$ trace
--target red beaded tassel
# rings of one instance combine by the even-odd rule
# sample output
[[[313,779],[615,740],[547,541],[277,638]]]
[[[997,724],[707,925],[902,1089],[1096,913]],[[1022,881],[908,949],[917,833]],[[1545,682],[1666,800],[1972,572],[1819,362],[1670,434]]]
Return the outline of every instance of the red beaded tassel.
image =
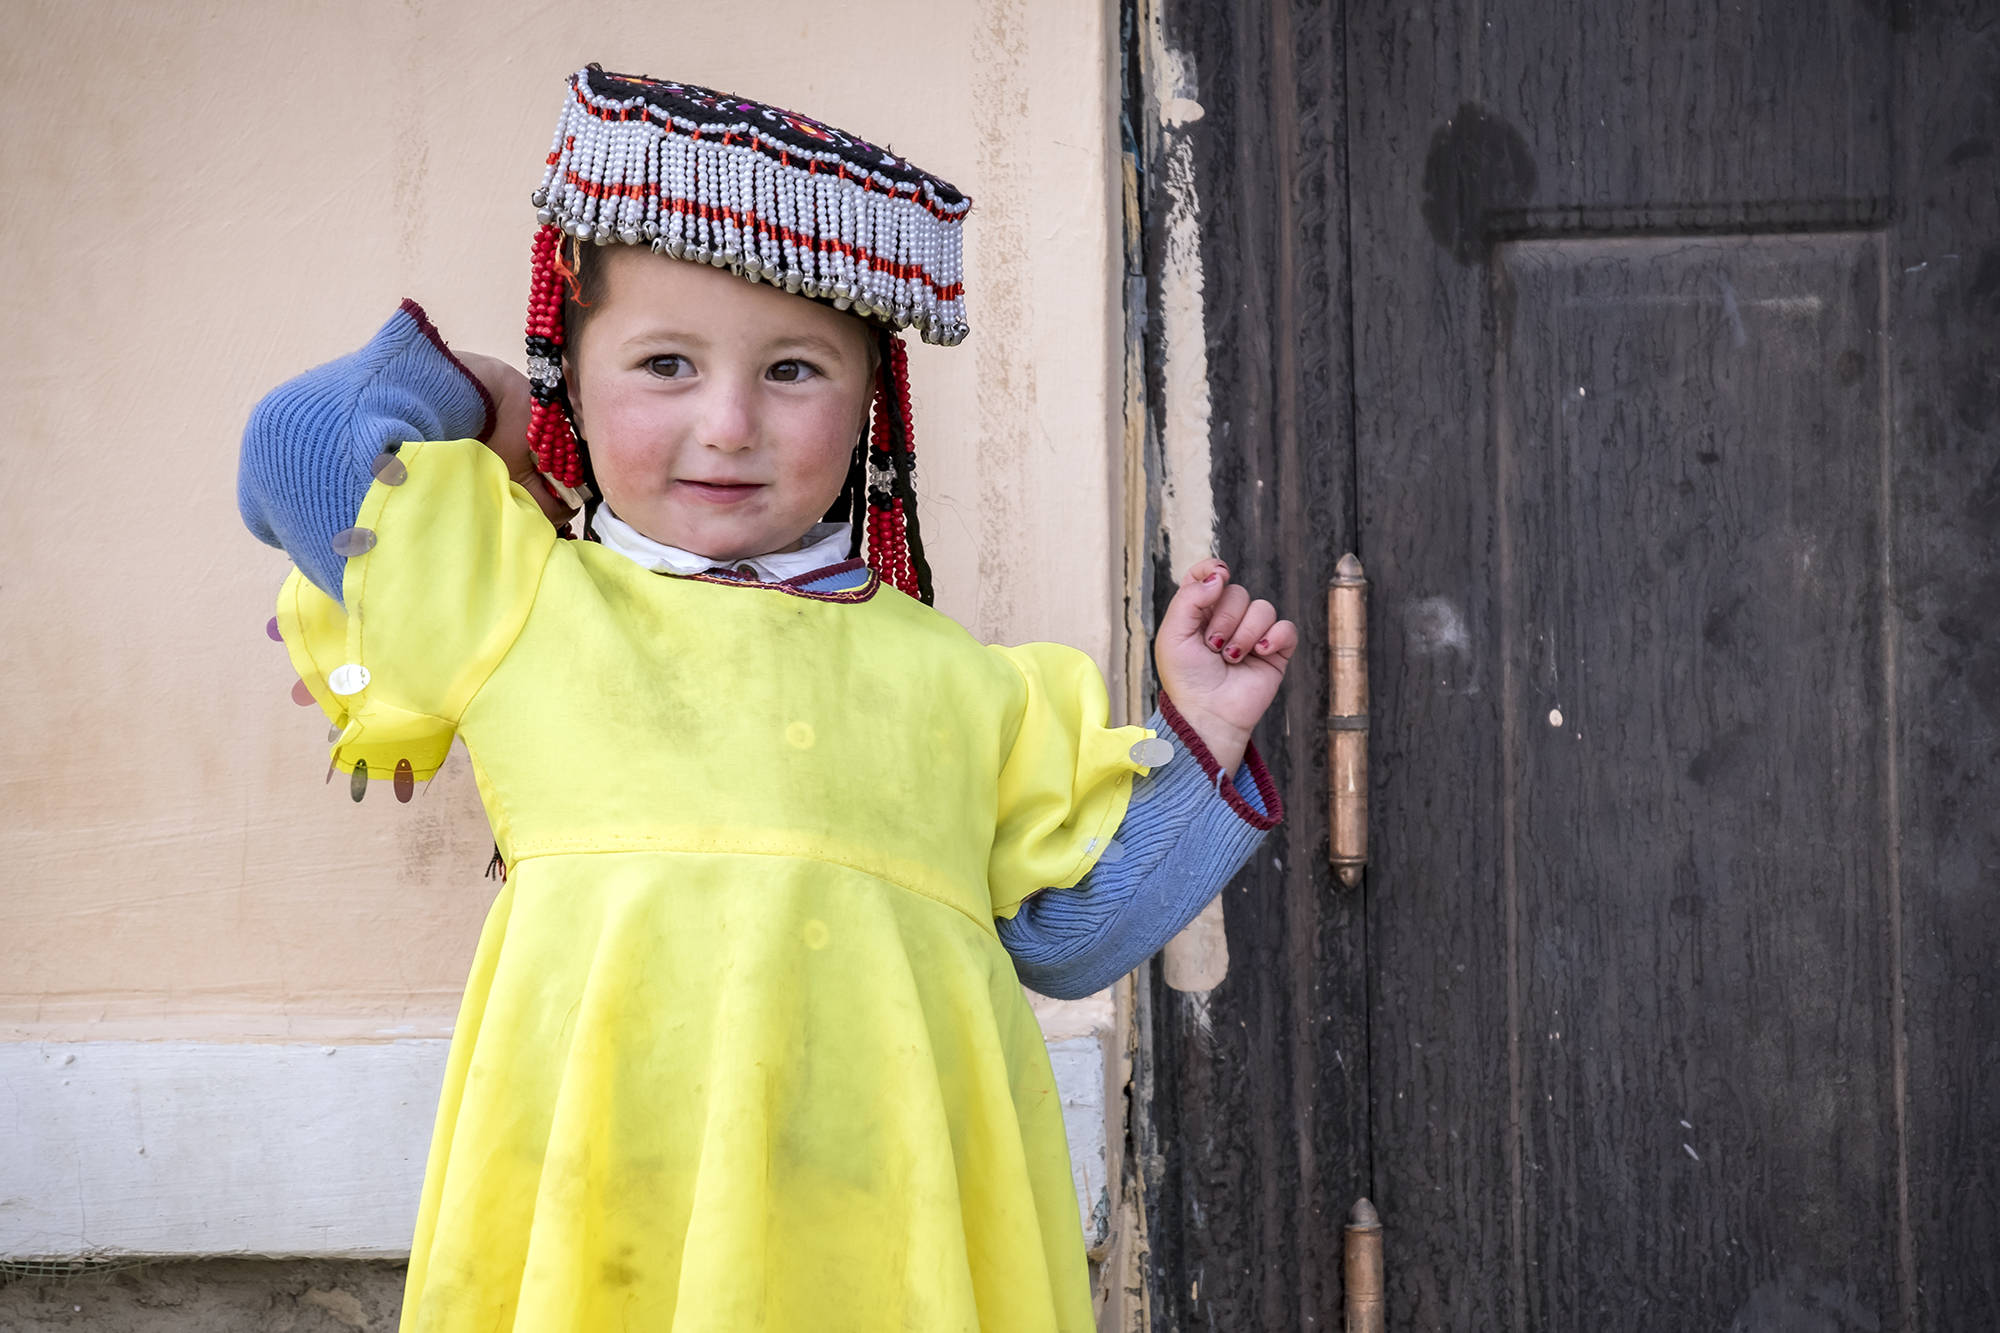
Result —
[[[553,224],[539,227],[532,250],[531,289],[526,338],[532,399],[526,437],[541,470],[566,486],[576,488],[584,480],[578,444],[569,416],[566,389],[562,381],[562,358],[564,345],[563,312],[568,275],[561,264],[559,251],[562,231]]]
[[[929,571],[916,529],[915,494],[910,481],[915,459],[906,347],[899,337],[885,336],[884,349],[873,409],[869,457],[871,477],[867,495],[867,562],[883,580],[903,592],[928,604],[931,599]]]

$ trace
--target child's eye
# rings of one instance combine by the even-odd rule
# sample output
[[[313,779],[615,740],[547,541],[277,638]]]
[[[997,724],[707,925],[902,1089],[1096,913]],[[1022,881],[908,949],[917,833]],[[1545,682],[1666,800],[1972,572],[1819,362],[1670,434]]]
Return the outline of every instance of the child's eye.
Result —
[[[682,377],[691,369],[685,358],[677,354],[669,354],[651,357],[645,363],[645,368],[655,376],[663,378],[673,378]]]
[[[786,359],[773,364],[767,373],[769,378],[779,382],[789,383],[800,382],[821,374],[817,367],[808,362],[795,359]]]

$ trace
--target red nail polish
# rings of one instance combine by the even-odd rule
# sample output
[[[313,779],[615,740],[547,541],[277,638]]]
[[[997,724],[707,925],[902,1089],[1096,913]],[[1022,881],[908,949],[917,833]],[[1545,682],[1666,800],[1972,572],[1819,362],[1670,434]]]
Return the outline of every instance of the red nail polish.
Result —
[[[1270,648],[1269,639],[1261,639],[1255,646],[1258,651],[1266,651]]]
[[[1209,641],[1211,648],[1217,651],[1221,651],[1223,649],[1225,642],[1224,638],[1220,636],[1212,636]]]
[[[1242,656],[1242,650],[1232,646],[1227,651],[1225,655],[1228,660],[1233,661],[1239,660]]]

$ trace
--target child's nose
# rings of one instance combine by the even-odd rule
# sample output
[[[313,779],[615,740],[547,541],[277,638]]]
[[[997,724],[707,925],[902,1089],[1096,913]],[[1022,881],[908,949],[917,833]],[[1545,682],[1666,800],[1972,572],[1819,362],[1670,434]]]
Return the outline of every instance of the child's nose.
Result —
[[[706,400],[698,438],[703,446],[727,452],[736,452],[750,447],[755,438],[755,414],[751,395],[733,386],[718,385]]]

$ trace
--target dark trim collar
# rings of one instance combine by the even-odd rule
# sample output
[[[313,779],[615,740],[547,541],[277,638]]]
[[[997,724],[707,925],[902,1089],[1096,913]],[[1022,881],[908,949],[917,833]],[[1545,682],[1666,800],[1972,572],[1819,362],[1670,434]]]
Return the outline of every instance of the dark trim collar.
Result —
[[[857,557],[805,573],[778,583],[705,574],[685,575],[666,574],[662,576],[715,585],[782,592],[812,600],[840,603],[856,603],[868,601],[882,585],[879,576],[871,569],[865,582],[854,588],[825,591],[814,591],[808,585],[829,579],[837,575],[867,568],[865,561]]]

